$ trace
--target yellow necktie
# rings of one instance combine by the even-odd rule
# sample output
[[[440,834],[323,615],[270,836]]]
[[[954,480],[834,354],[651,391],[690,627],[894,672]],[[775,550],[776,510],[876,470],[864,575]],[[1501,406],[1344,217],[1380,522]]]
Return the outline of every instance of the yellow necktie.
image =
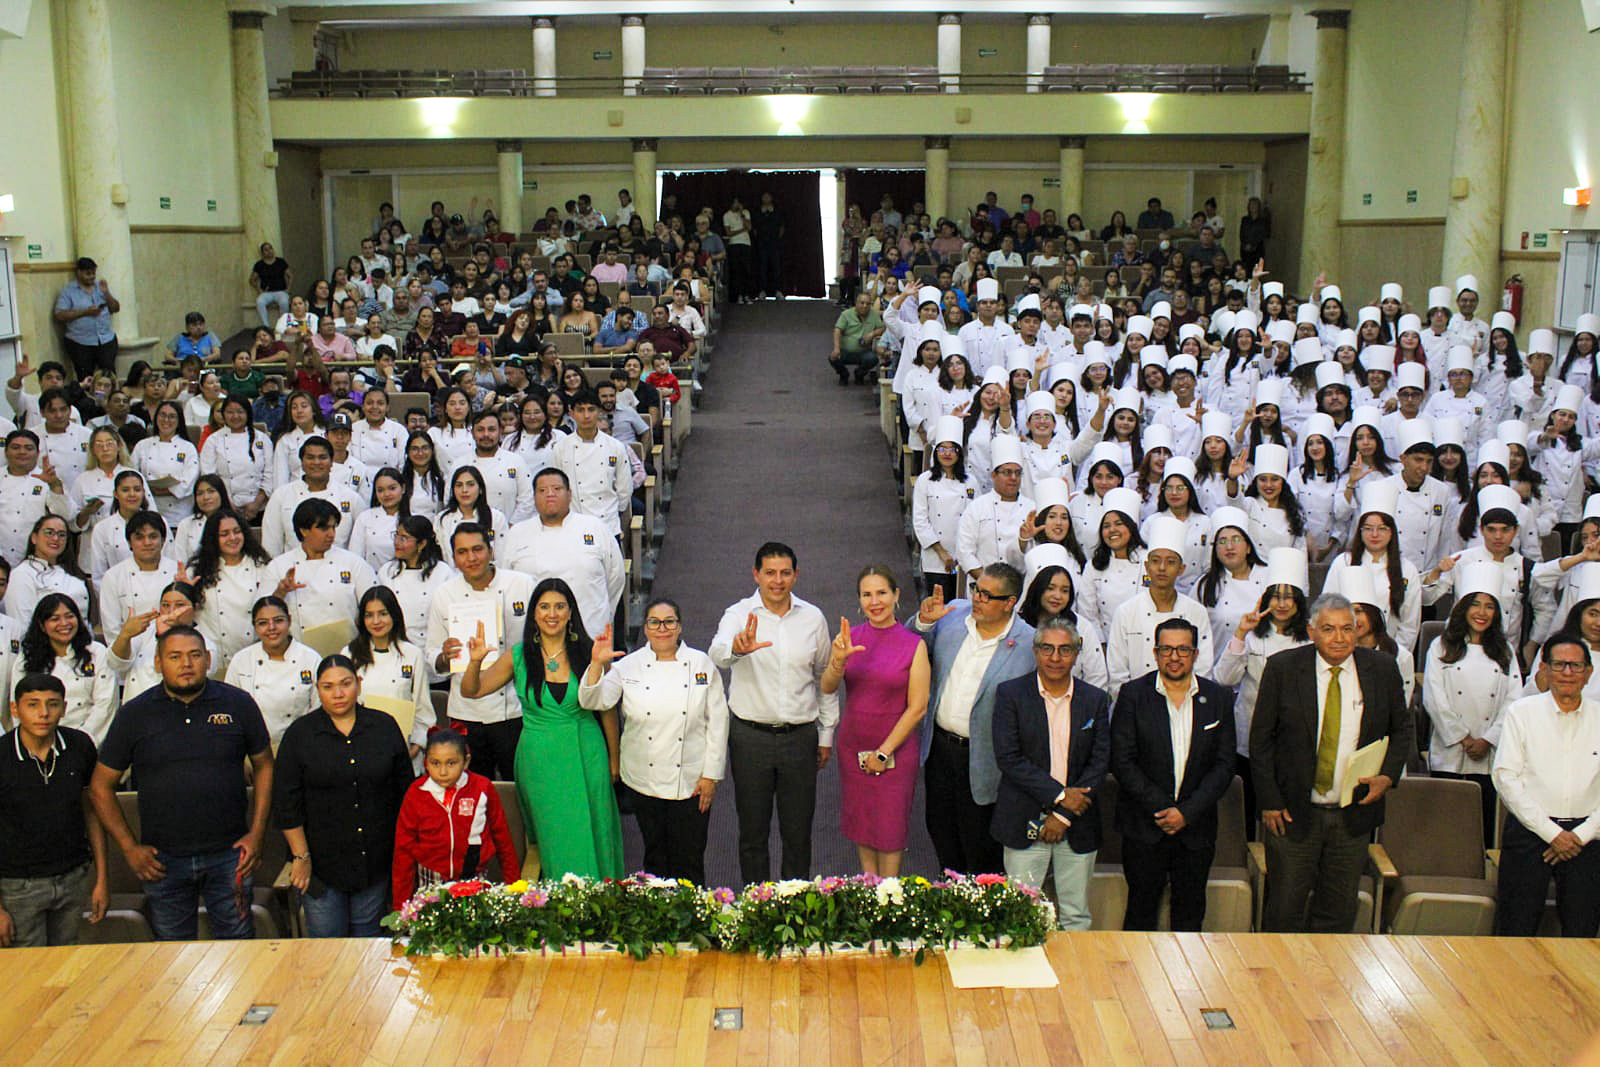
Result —
[[[1319,740],[1314,783],[1314,790],[1319,793],[1327,793],[1333,789],[1341,720],[1341,692],[1339,679],[1340,667],[1331,667]]]

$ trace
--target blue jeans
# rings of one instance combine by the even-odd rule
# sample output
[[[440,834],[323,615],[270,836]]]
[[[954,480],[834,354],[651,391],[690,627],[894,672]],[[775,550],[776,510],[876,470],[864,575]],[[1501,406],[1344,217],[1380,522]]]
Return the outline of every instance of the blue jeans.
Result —
[[[262,324],[271,327],[275,325],[276,318],[272,316],[272,309],[274,305],[281,306],[287,314],[290,296],[286,291],[265,291],[259,293],[256,302],[256,307]]]
[[[205,904],[215,939],[249,939],[255,935],[252,913],[253,877],[237,878],[239,851],[231,848],[222,851],[182,857],[158,850],[156,855],[166,871],[162,879],[145,884],[152,928],[158,941],[196,940],[198,931],[198,903]]]
[[[303,892],[298,896],[305,911],[306,931],[309,937],[374,937],[380,934],[379,920],[385,912],[389,882],[381,880],[366,888],[353,893],[325,886],[319,898]]]

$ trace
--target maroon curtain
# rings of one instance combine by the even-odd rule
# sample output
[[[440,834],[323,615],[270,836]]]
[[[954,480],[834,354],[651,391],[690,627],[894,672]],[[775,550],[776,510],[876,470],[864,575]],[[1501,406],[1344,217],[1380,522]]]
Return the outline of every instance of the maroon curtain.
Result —
[[[704,207],[710,207],[714,216],[713,228],[720,232],[722,215],[736,194],[753,216],[764,192],[770,192],[784,223],[781,265],[784,292],[791,295],[817,297],[825,296],[822,237],[819,204],[819,173],[815,171],[727,171],[669,172],[662,175],[662,199],[675,194],[678,212],[685,220],[686,230],[692,232],[690,221]]]
[[[843,171],[846,207],[853,203],[859,205],[863,219],[870,219],[874,211],[880,208],[882,196],[886,193],[892,196],[895,208],[903,214],[909,211],[914,204],[925,201],[925,171],[921,169],[905,170],[871,169],[847,169]]]

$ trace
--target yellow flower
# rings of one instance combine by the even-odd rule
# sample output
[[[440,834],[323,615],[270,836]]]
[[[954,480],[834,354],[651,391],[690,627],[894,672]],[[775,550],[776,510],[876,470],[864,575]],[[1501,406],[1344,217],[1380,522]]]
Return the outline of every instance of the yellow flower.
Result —
[[[505,889],[509,894],[516,895],[520,895],[526,892],[529,887],[528,881],[524,879],[519,880],[506,886]]]
[[[680,878],[677,885],[688,888],[692,888],[694,884],[689,880],[685,878]]]

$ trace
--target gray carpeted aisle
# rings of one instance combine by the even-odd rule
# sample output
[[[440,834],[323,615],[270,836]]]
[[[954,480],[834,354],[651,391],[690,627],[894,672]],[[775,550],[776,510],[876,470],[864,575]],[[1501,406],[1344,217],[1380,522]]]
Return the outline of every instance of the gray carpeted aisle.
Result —
[[[825,359],[837,308],[826,301],[788,301],[729,308],[711,365],[701,409],[695,410],[652,591],[678,600],[683,610],[686,642],[707,649],[724,608],[753,592],[753,551],[767,539],[788,542],[800,557],[795,594],[819,606],[836,632],[840,615],[860,623],[854,578],[867,563],[884,563],[895,569],[901,588],[901,618],[915,611],[916,599],[900,508],[877,415],[876,386],[840,387]],[[813,834],[813,873],[856,873],[859,869],[855,848],[839,832],[839,787],[835,760],[821,775]],[[737,834],[731,777],[719,787],[712,814],[706,876],[715,885],[738,885]],[[931,873],[937,868],[924,825],[920,786],[912,815],[905,871]],[[633,820],[625,818],[629,870],[638,869],[643,853]],[[775,874],[780,851],[774,827],[772,854]]]

